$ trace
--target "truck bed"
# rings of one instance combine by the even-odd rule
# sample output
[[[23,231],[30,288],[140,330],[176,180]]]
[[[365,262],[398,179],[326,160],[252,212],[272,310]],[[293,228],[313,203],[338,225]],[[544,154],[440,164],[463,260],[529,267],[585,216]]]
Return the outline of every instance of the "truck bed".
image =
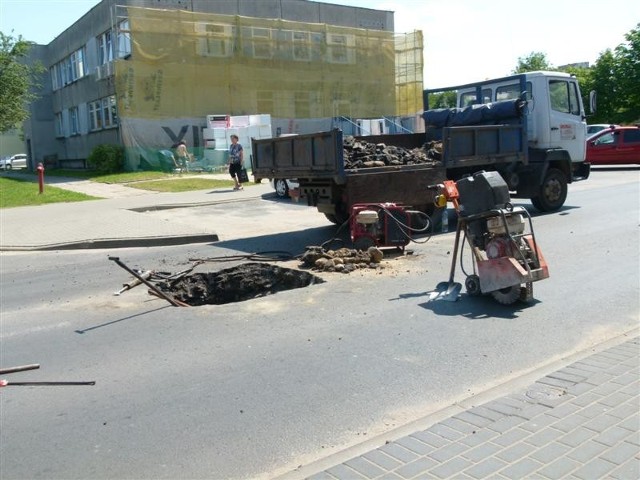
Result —
[[[252,170],[256,180],[264,178],[295,178],[299,182],[301,195],[309,205],[317,207],[320,212],[342,219],[346,216],[354,203],[381,203],[388,202],[406,205],[429,213],[433,211],[434,193],[426,188],[445,180],[445,168],[428,163],[424,164],[345,169],[342,131],[335,129],[331,131],[304,135],[268,139],[252,140]],[[378,143],[410,149],[423,146],[425,142],[424,134],[408,134],[355,137],[370,143]]]

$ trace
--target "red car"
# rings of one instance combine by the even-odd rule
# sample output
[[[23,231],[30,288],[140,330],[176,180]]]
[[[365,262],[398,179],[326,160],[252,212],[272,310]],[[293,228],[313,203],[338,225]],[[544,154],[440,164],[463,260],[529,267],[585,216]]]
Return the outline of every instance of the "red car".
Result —
[[[594,165],[607,164],[640,164],[640,126],[617,126],[605,129],[595,134],[587,139],[586,152],[586,160]]]

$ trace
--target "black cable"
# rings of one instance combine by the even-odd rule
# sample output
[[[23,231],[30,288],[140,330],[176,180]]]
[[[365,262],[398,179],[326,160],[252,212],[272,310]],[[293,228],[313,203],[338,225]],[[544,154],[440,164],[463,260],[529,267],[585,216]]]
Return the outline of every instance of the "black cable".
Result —
[[[249,254],[202,258],[196,259],[191,257],[188,261],[201,263],[210,262],[224,262],[245,260],[260,261],[287,261],[295,258],[290,252],[282,251],[265,251],[261,252],[257,252]]]

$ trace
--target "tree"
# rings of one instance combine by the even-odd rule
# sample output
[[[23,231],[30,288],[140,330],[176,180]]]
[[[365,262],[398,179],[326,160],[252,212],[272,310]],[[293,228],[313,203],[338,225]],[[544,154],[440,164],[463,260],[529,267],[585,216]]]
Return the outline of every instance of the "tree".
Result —
[[[640,22],[635,28],[625,35],[626,43],[623,43],[616,47],[614,52],[615,62],[613,69],[617,86],[618,118],[620,122],[627,123],[636,121],[640,121]]]
[[[432,109],[449,108],[456,107],[456,100],[457,94],[454,90],[449,92],[430,93],[428,98],[429,104],[429,108]]]
[[[597,59],[595,65],[591,68],[592,74],[591,73],[592,83],[589,89],[595,91],[597,95],[596,110],[595,115],[589,118],[589,123],[616,123],[617,116],[619,91],[618,84],[616,80],[615,69],[616,60],[611,50],[607,48]],[[582,91],[589,91],[587,86],[580,84]]]
[[[548,61],[545,53],[539,52],[532,52],[526,57],[519,57],[517,67],[511,72],[514,74],[524,73],[526,72],[544,70],[556,70]]]
[[[0,83],[2,87],[0,91],[0,132],[5,132],[14,128],[29,117],[28,103],[37,98],[32,89],[38,86],[38,77],[45,69],[38,63],[29,65],[25,61],[33,42],[24,41],[20,35],[17,39],[0,32]]]

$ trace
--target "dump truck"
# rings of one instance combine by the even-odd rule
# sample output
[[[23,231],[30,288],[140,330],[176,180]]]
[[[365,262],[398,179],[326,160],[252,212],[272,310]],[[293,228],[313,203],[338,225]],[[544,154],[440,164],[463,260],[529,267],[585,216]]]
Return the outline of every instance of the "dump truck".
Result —
[[[434,206],[434,193],[426,187],[448,180],[456,180],[479,171],[497,171],[503,177],[514,197],[529,198],[536,209],[545,212],[558,210],[565,203],[568,183],[588,178],[591,167],[585,161],[586,118],[576,77],[559,72],[533,72],[471,84],[424,91],[425,109],[425,133],[355,137],[367,142],[411,149],[435,142],[441,144],[441,152],[435,163],[364,168],[345,168],[342,131],[338,130],[293,136],[256,140],[252,139],[252,171],[257,182],[262,179],[296,178],[300,186],[300,196],[335,223],[340,224],[348,219],[352,205],[359,203],[390,202],[407,205],[433,216],[433,223],[439,224],[439,211]],[[458,107],[428,110],[429,93],[456,90]]]

